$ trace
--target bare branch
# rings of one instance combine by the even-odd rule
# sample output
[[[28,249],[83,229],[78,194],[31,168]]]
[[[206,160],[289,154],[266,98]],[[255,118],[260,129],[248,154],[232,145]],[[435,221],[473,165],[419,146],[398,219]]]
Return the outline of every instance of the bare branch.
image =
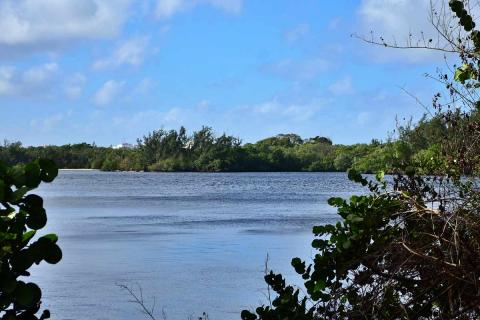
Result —
[[[127,291],[132,298],[134,299],[129,302],[132,302],[136,304],[140,307],[141,312],[145,314],[146,316],[152,320],[156,320],[155,315],[154,317],[155,302],[155,298],[151,308],[147,307],[143,297],[143,291],[141,287],[139,285],[139,294],[135,293],[135,292],[132,288],[127,286],[128,285],[121,284],[117,284],[117,286],[121,288],[123,290]],[[164,315],[164,319],[166,319],[166,314],[165,314],[162,309],[162,314]]]

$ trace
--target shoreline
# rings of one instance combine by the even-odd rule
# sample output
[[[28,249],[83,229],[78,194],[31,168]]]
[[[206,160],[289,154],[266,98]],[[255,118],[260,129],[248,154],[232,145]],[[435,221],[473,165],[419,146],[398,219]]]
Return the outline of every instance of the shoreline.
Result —
[[[66,168],[61,168],[57,170],[62,171],[99,171],[99,169],[92,169],[76,168],[72,169]]]
[[[116,172],[123,173],[127,172],[136,173],[214,173],[212,174],[221,173],[347,173],[344,171],[147,171],[125,170],[112,170],[90,169],[77,169],[59,168],[58,171],[88,171],[111,172]]]

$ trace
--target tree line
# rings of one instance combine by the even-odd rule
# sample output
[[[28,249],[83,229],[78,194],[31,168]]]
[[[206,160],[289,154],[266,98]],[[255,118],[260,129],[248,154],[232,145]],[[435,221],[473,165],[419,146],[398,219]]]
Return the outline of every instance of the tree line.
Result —
[[[334,144],[329,138],[320,136],[304,139],[296,134],[281,134],[252,143],[243,144],[239,138],[227,134],[217,135],[211,127],[205,126],[189,135],[183,126],[178,130],[158,129],[137,140],[136,146],[130,149],[123,148],[117,149],[84,143],[58,146],[22,146],[21,142],[5,142],[0,148],[0,161],[10,165],[30,162],[40,158],[46,158],[54,160],[60,168],[83,169],[99,169],[107,171],[189,171],[208,172],[283,171],[307,171],[311,172],[344,171],[350,168],[363,172],[391,171],[405,163],[414,164],[421,172],[430,173],[442,163],[439,144],[447,130],[441,119],[437,117],[429,119],[425,117],[415,125],[410,122],[398,127],[397,138],[389,138],[384,142],[374,139],[369,143],[362,143],[350,145]]]

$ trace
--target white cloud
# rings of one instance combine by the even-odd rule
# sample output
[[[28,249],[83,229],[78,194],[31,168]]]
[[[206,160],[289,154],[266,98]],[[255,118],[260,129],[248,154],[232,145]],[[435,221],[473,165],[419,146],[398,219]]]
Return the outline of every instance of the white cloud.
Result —
[[[143,78],[136,86],[133,91],[134,94],[144,95],[150,92],[155,85],[155,82],[151,79],[147,77],[145,78]]]
[[[209,100],[203,99],[205,100],[202,100],[198,103],[197,108],[200,112],[205,112],[209,110],[212,106],[211,102]]]
[[[323,107],[323,103],[308,103],[304,104],[292,103],[281,103],[275,100],[262,103],[255,105],[249,106],[245,106],[238,108],[243,112],[250,113],[257,116],[266,117],[270,119],[288,119],[289,121],[294,120],[292,121],[298,122],[307,121],[314,117]]]
[[[321,113],[325,111],[326,101],[312,100],[308,103],[288,103],[273,99],[261,103],[228,108],[212,105],[209,101],[205,100],[189,107],[182,106],[140,111],[126,116],[120,116],[113,119],[115,130],[120,130],[124,133],[131,132],[133,137],[140,136],[148,131],[160,128],[177,128],[182,125],[191,130],[197,130],[203,125],[210,125],[218,132],[226,132],[230,134],[241,135],[243,139],[246,131],[258,138],[263,138],[267,135],[294,131],[300,128],[310,127],[317,122]]]
[[[41,0],[1,0],[0,5],[0,43],[1,55],[10,57],[37,51],[52,51],[58,47],[67,45],[74,41],[84,39],[109,38],[118,34],[126,18],[127,9],[130,0]]]
[[[179,123],[185,114],[183,109],[175,107],[169,110],[164,114],[163,118],[166,123]]]
[[[2,66],[1,68],[0,66],[0,95],[9,95],[13,94],[15,86],[14,87],[13,80],[15,72],[15,68],[6,66]]]
[[[243,0],[208,0],[204,2],[206,2],[215,7],[224,10],[225,12],[234,13],[240,13],[243,7]]]
[[[137,103],[139,98],[140,99],[148,96],[151,91],[157,86],[156,82],[151,79],[147,77],[144,78],[134,85],[128,88],[123,96],[124,101],[130,103]]]
[[[328,71],[332,67],[331,63],[327,60],[323,58],[310,58],[312,59],[298,60],[286,59],[276,63],[262,66],[261,69],[264,72],[278,76],[290,79],[297,80],[311,80],[317,77],[322,73]]]
[[[274,101],[270,101],[261,104],[250,107],[254,113],[260,114],[263,115],[267,115],[272,113],[276,113],[280,108],[280,104]]]
[[[65,92],[68,97],[72,99],[78,98],[82,93],[83,92],[83,88],[86,82],[86,78],[83,74],[79,73],[75,73],[69,80],[68,78],[65,88]]]
[[[156,110],[147,110],[132,114],[128,117],[115,117],[113,120],[113,124],[118,127],[128,131],[138,131],[137,135],[144,134],[146,130],[154,130],[160,127],[174,127],[188,124],[191,119],[191,116],[195,111],[191,109],[186,109],[178,107],[173,107],[164,111]]]
[[[422,31],[426,32],[432,29],[428,21],[428,16],[430,5],[430,0],[363,0],[359,11],[364,23],[371,26],[371,30],[377,31],[388,32],[383,37],[394,36],[408,36],[408,32],[417,33]]]
[[[182,0],[160,0],[157,2],[156,13],[157,17],[166,18],[172,16],[179,11],[185,10],[187,6],[187,5],[186,1]]]
[[[337,95],[349,95],[354,93],[355,91],[353,87],[353,85],[352,80],[350,76],[346,76],[342,78],[331,84],[328,88],[328,89],[332,94]]]
[[[47,63],[27,70],[23,73],[22,77],[25,84],[33,86],[41,86],[45,84],[58,69],[58,65],[55,63]]]
[[[399,45],[407,45],[410,35],[412,35],[411,41],[415,44],[422,39],[422,33],[426,40],[432,38],[436,43],[437,39],[437,33],[429,21],[430,7],[431,0],[363,0],[358,11],[360,18],[360,36],[370,39],[370,32],[373,32],[374,40],[379,41],[381,36],[389,43],[396,43]],[[435,54],[440,57],[444,56],[428,50],[402,50],[388,49],[380,50],[374,47],[374,58],[386,61],[396,60],[400,60],[412,63],[416,63],[431,60]],[[433,3],[439,5],[447,1],[441,0]]]
[[[36,129],[39,129],[43,131],[50,131],[64,120],[64,115],[60,113],[59,113],[47,117],[43,119],[34,119],[30,121],[30,125]]]
[[[369,123],[371,119],[372,118],[371,113],[367,112],[361,112],[357,115],[357,119],[356,120],[358,125],[365,125]]]
[[[43,122],[45,127],[47,128],[51,128],[60,123],[64,118],[63,114],[58,114],[47,117]]]
[[[106,59],[97,60],[93,65],[93,69],[100,69],[110,67],[117,67],[123,65],[138,66],[142,64],[144,60],[148,50],[149,38],[144,36],[136,37],[122,43],[114,52],[112,56]]]
[[[302,23],[304,24],[300,24],[295,27],[291,29],[286,31],[284,35],[286,41],[290,44],[292,44],[302,39],[307,36],[310,30],[310,28],[308,24]]]
[[[342,22],[341,18],[337,17],[333,19],[332,19],[328,25],[327,30],[330,31],[338,31],[341,26]]]
[[[72,110],[68,110],[67,112],[61,113],[57,113],[49,115],[44,118],[38,118],[30,120],[30,126],[34,129],[38,131],[47,132],[51,132],[58,128],[62,123],[72,116]]]
[[[0,66],[0,96],[22,96],[47,95],[54,86],[55,78],[58,71],[58,65],[55,63],[44,63],[46,64],[37,65],[25,70],[20,70],[11,66]]]
[[[243,5],[243,0],[158,0],[155,11],[158,18],[168,18],[180,12],[190,10],[199,5],[208,5],[214,8],[219,9],[225,12],[230,13],[237,14],[241,12]]]
[[[122,91],[125,85],[124,81],[109,80],[103,84],[101,88],[95,93],[94,98],[94,102],[99,106],[104,106],[108,105],[114,101]]]

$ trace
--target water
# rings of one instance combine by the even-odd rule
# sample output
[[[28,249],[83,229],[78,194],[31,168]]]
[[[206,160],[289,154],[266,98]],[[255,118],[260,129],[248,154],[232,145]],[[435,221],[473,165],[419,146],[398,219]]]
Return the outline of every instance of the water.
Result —
[[[44,197],[49,219],[46,232],[56,232],[60,237],[59,243],[64,253],[64,259],[57,265],[42,264],[33,268],[34,279],[44,290],[43,306],[50,309],[53,319],[99,319],[146,319],[131,302],[128,294],[116,285],[123,284],[133,287],[137,292],[141,287],[147,305],[155,302],[157,318],[161,319],[161,310],[165,311],[168,319],[187,319],[192,315],[197,317],[206,311],[212,320],[239,319],[241,309],[252,309],[267,301],[265,295],[267,291],[263,280],[265,259],[269,255],[269,267],[285,274],[291,283],[302,283],[290,266],[291,257],[309,258],[315,254],[310,247],[312,225],[336,222],[335,210],[327,205],[327,198],[334,196],[346,197],[363,191],[359,186],[348,181],[344,173],[111,173],[93,171],[62,171],[54,183],[42,186],[37,193]]]

